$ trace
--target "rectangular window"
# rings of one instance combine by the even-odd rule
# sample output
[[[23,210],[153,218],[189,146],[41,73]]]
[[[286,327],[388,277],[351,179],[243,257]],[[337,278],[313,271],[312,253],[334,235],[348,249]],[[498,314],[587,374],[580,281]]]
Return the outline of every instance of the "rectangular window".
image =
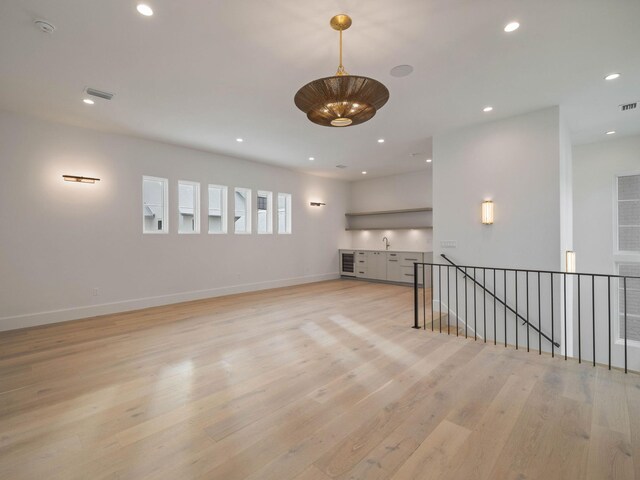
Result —
[[[234,209],[235,213],[234,222],[234,230],[236,234],[251,234],[251,190],[246,188],[235,188],[234,197]]]
[[[640,175],[617,176],[617,248],[619,252],[640,253]]]
[[[147,176],[143,176],[142,188],[143,208],[143,233],[147,234],[164,233],[168,233],[168,180],[164,178],[160,178]]]
[[[208,232],[211,234],[227,234],[227,187],[218,185],[208,185]]]
[[[291,194],[282,193],[278,193],[278,234],[288,234],[292,233],[292,224],[291,199]]]
[[[178,181],[178,193],[179,197],[178,208],[178,233],[183,234],[200,233],[200,184],[195,182],[185,181]]]
[[[257,229],[259,234],[270,234],[273,232],[272,225],[272,192],[258,191],[257,196]]]

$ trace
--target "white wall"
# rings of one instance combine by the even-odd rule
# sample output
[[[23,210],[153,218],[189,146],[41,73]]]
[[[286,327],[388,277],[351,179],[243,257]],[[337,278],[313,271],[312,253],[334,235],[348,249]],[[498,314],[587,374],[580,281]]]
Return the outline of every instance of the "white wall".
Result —
[[[306,175],[271,166],[145,140],[56,124],[8,113],[0,113],[0,285],[0,329],[15,328],[222,294],[338,277],[338,248],[351,245],[344,230],[348,198],[348,183]],[[254,193],[259,189],[293,194],[293,235],[281,235],[207,235],[205,226],[199,235],[177,235],[177,180],[201,181],[201,205],[207,205],[207,183],[252,188]],[[169,178],[169,235],[142,235],[142,178],[143,174]],[[98,177],[102,180],[94,185],[63,182],[62,173]],[[328,204],[321,208],[309,207],[309,201],[321,201]],[[206,225],[207,208],[202,210],[202,225]],[[232,218],[233,205],[227,205]]]
[[[462,264],[558,270],[560,265],[560,184],[559,109],[555,107],[523,115],[463,128],[434,138],[433,164],[434,254],[446,253]],[[481,202],[486,199],[494,201],[495,223],[491,225],[481,225]],[[456,249],[441,248],[440,241],[456,241]]]
[[[526,114],[471,126],[434,137],[433,152],[434,261],[445,263],[439,256],[444,253],[459,265],[548,270],[561,270],[561,222],[569,220],[561,216],[561,199],[567,186],[560,172],[562,163],[571,160],[566,151],[561,157],[561,121],[559,108],[554,107]],[[476,315],[480,320],[478,333],[493,339],[493,301],[488,297],[487,329],[485,333],[482,291],[478,288],[476,292],[478,299]],[[508,312],[507,338],[509,343],[515,343],[515,332],[518,327],[518,342],[524,344],[527,330]],[[495,209],[494,225],[482,225],[481,220],[481,204],[483,200],[493,200]],[[554,285],[555,299],[554,334],[556,341],[561,338],[558,282]],[[493,271],[487,271],[486,285],[504,299],[502,272],[498,272],[497,285],[493,285]],[[509,272],[507,281],[510,307],[515,307],[514,274]],[[521,314],[526,300],[525,287],[526,277],[521,274],[518,297]],[[497,338],[504,338],[503,309],[497,307]],[[541,284],[543,304],[549,305],[550,280],[543,278]],[[470,283],[468,302],[470,306],[468,318],[472,320],[474,286]],[[542,330],[551,335],[550,315],[543,317]],[[531,305],[529,318],[537,323],[537,305]],[[456,241],[456,248],[442,248],[441,241]],[[483,284],[484,280],[481,269],[475,277]],[[446,272],[443,270],[443,291],[446,284]],[[458,315],[465,321],[462,310]],[[459,281],[463,285],[465,280],[460,276]],[[546,341],[542,349],[549,349]],[[456,278],[452,271],[451,282]],[[443,292],[442,303],[447,298]]]
[[[426,165],[423,171],[377,178],[359,180],[350,184],[349,212],[357,212],[399,210],[432,206],[432,170],[430,165]],[[431,251],[433,234],[432,229],[409,229],[392,228],[385,230],[351,231],[351,249],[381,249],[384,245],[382,239],[386,236],[391,244],[391,249],[409,251]],[[380,226],[421,225],[432,222],[430,213],[421,212],[408,214],[396,215],[352,217],[352,226],[358,227],[367,226],[376,227]]]

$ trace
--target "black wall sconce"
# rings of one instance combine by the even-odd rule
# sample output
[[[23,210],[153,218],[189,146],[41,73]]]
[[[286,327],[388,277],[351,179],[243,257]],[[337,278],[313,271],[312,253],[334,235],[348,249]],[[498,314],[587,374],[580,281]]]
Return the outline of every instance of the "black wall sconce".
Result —
[[[319,207],[322,206],[326,205],[325,203],[317,202],[310,202],[310,205],[313,206]]]
[[[101,180],[98,178],[89,177],[70,175],[62,175],[62,176],[65,181],[81,183],[93,183],[91,184]]]

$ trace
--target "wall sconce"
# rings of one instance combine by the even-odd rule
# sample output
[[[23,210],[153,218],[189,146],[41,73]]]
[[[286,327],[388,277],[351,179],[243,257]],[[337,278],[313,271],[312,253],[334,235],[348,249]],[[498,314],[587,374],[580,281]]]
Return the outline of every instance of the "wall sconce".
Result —
[[[83,183],[95,183],[96,181],[100,181],[100,179],[99,178],[87,177],[71,175],[62,175],[62,176],[65,181]]]
[[[568,273],[575,273],[576,271],[576,252],[574,251],[566,251],[565,258],[565,271]]]
[[[482,206],[482,224],[488,225],[494,223],[494,206],[492,201],[483,201]]]
[[[317,202],[310,202],[310,205],[313,206],[318,207],[326,205],[325,203]]]

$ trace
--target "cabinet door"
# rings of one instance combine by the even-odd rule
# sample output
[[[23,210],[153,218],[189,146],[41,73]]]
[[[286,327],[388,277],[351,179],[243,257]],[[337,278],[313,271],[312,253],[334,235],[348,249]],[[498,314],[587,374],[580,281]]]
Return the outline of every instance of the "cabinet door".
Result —
[[[386,252],[372,252],[375,253],[375,274],[374,278],[378,280],[387,280],[387,260],[386,262],[387,257]]]
[[[387,253],[387,281],[400,282],[405,281],[402,279],[401,270],[398,254],[396,253]]]

